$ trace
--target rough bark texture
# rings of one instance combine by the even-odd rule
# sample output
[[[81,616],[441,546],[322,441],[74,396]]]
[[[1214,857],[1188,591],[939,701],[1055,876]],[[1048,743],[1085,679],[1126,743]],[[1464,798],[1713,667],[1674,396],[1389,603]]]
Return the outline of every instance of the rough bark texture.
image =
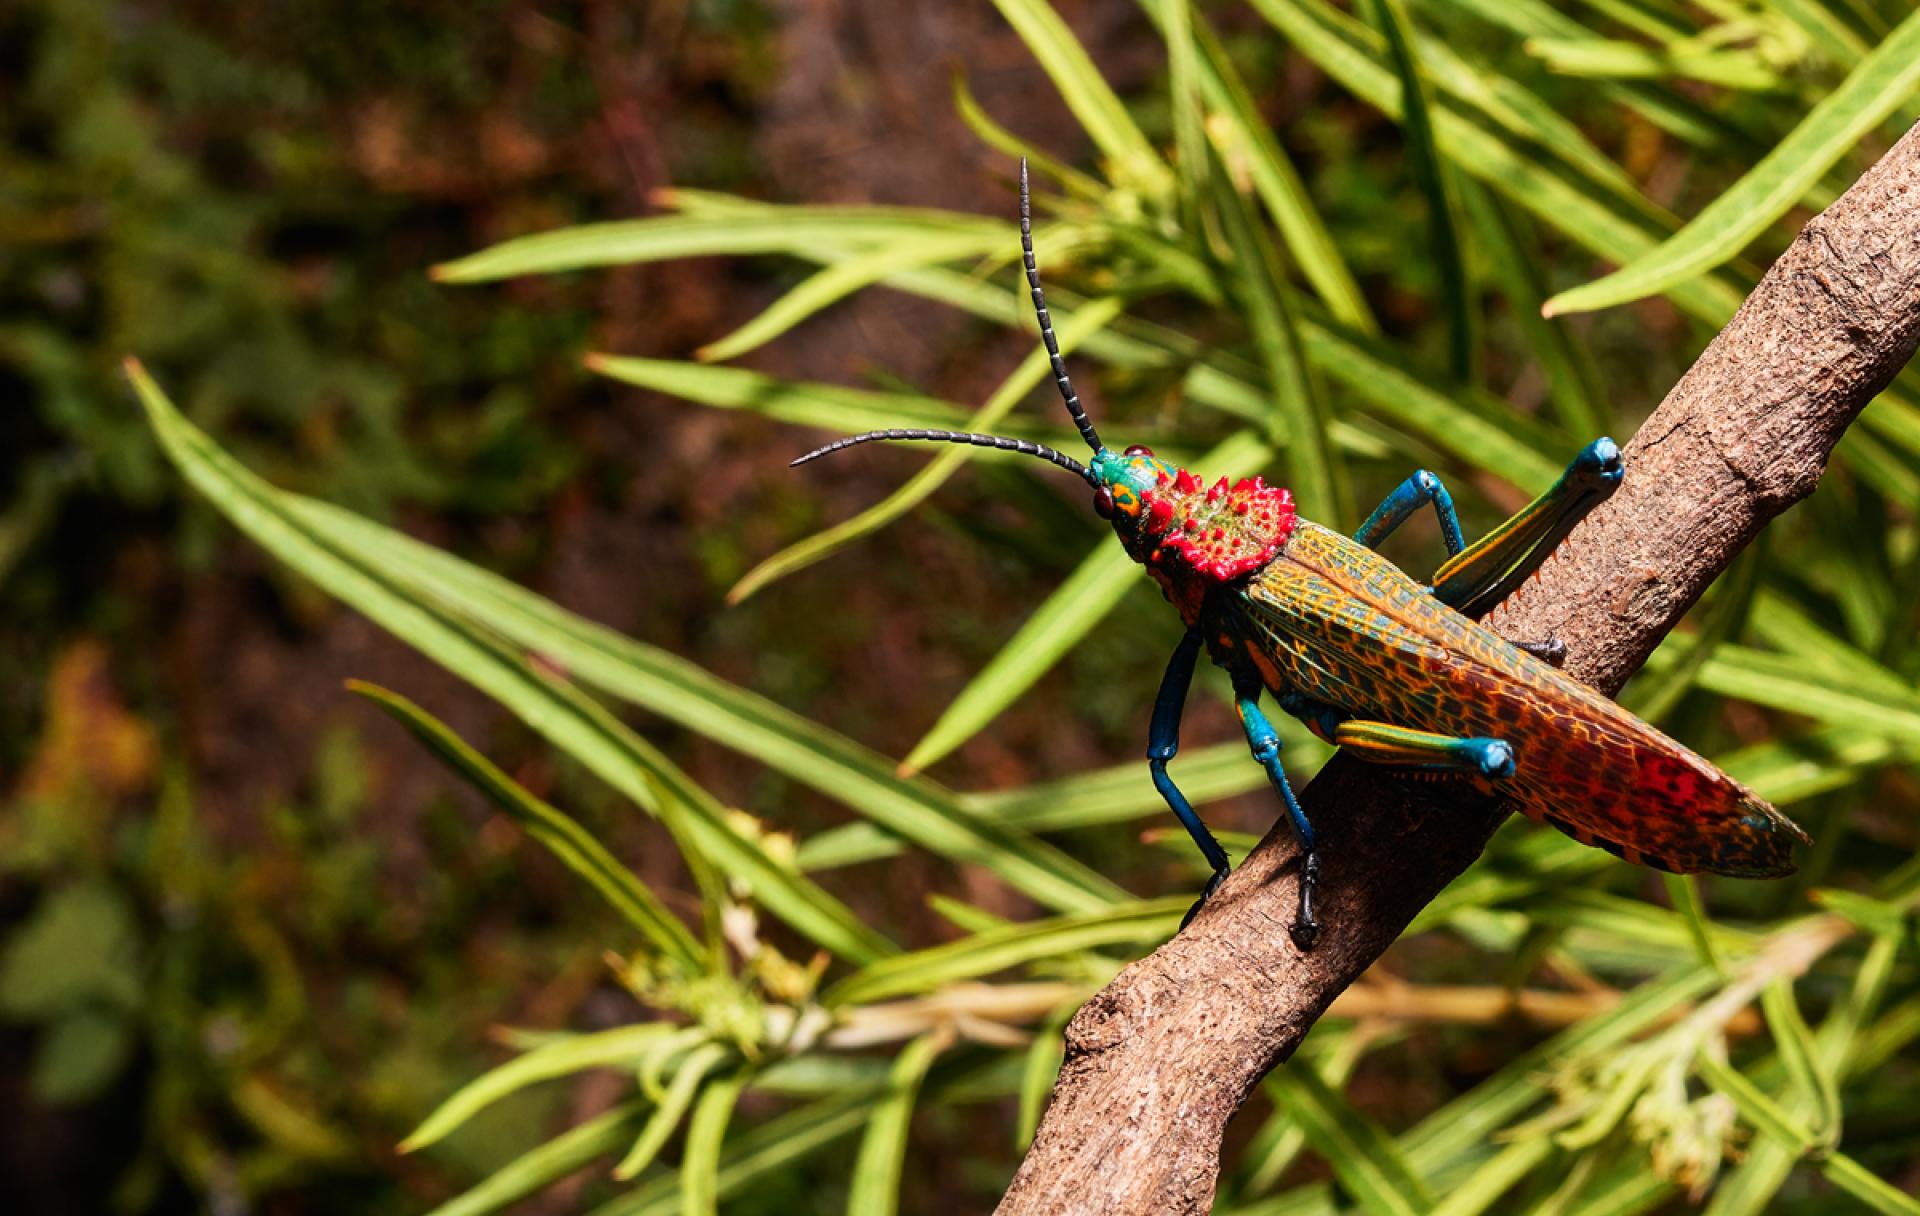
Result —
[[[1297,853],[1283,823],[1262,842],[1187,931],[1127,969],[1083,1008],[1066,1028],[1066,1060],[1038,1136],[998,1210],[1001,1214],[1136,1213],[1170,1216],[1205,1212],[1213,1201],[1223,1128],[1261,1077],[1287,1058],[1333,999],[1388,947],[1420,909],[1477,857],[1501,815],[1469,797],[1401,784],[1338,755],[1301,795],[1323,841],[1322,942],[1310,955],[1297,952],[1285,931],[1293,915]],[[1812,221],[1626,447],[1626,481],[1531,581],[1488,619],[1511,637],[1557,636],[1567,644],[1569,672],[1612,695],[1736,554],[1776,515],[1812,492],[1845,428],[1907,361],[1920,341],[1920,127],[1914,129],[1832,207]]]

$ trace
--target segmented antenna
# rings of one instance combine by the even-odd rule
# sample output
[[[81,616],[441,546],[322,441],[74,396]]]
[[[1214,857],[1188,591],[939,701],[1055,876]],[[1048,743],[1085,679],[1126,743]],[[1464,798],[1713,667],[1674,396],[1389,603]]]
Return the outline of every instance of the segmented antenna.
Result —
[[[1096,454],[1104,448],[1095,429],[1071,385],[1046,304],[1038,273],[1031,231],[1030,202],[1027,159],[1022,157],[1020,161],[1020,224],[1025,270],[1042,338],[1049,356],[1057,387],[1080,434]]]
[[[1076,475],[1097,488],[1099,479],[1089,468],[1052,448],[1025,440],[976,433],[929,429],[886,429],[847,437],[819,448],[791,462],[790,468],[850,447],[874,441],[913,440],[961,443],[1017,452],[1046,460]]]

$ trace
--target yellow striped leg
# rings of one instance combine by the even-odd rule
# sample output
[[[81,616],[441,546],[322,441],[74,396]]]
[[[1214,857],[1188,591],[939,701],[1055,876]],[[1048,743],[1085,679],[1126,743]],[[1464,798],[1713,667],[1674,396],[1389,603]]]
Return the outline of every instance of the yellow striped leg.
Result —
[[[1334,732],[1334,742],[1364,761],[1388,766],[1411,768],[1433,772],[1452,772],[1501,779],[1512,775],[1514,768],[1514,750],[1504,740],[1479,737],[1458,737],[1394,726],[1383,722],[1354,719],[1340,723]]]
[[[1609,497],[1624,476],[1619,449],[1611,439],[1601,438],[1582,450],[1554,486],[1518,513],[1445,562],[1435,574],[1432,592],[1443,602],[1475,620],[1486,614],[1540,566],[1585,514]]]

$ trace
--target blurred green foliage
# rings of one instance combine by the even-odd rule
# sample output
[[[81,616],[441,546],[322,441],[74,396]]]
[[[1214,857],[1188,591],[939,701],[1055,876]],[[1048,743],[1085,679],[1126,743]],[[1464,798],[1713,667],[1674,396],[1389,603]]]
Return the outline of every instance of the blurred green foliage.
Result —
[[[700,568],[764,602],[896,519],[985,546],[1016,588],[1068,570],[1054,594],[962,629],[987,658],[899,764],[858,741],[651,641],[625,637],[371,518],[405,502],[483,517],[520,510],[587,473],[526,404],[588,345],[583,314],[424,284],[410,269],[453,253],[441,232],[322,275],[300,274],[303,231],[390,232],[363,181],[244,122],[221,157],[166,157],[176,135],[250,107],[314,104],[282,71],[180,69],[221,54],[165,21],[130,39],[105,9],[50,5],[15,20],[36,39],[0,183],[0,214],[80,224],[1,249],[0,371],[34,387],[20,483],[68,469],[15,509],[13,536],[50,536],[81,494],[147,504],[161,491],[152,446],[105,381],[111,356],[136,350],[192,417],[137,375],[149,426],[196,490],[283,563],[497,701],[563,759],[560,778],[494,765],[415,700],[362,687],[514,825],[478,850],[448,807],[429,823],[413,899],[383,901],[360,740],[344,728],[319,733],[300,805],[264,808],[252,847],[232,854],[199,824],[188,759],[98,691],[104,659],[72,648],[8,818],[8,854],[39,892],[0,948],[0,1017],[32,1028],[32,1077],[44,1101],[102,1093],[146,1057],[141,1148],[118,1193],[129,1208],[160,1202],[176,1180],[207,1196],[269,1197],[315,1187],[390,1208],[472,1181],[438,1211],[471,1214],[530,1199],[596,1212],[893,1210],[985,1205],[1003,1184],[1051,1083],[1063,1018],[1122,965],[1172,932],[1197,880],[1190,856],[1127,848],[1128,825],[1164,814],[1137,762],[979,794],[920,773],[990,731],[1060,663],[1102,737],[1138,728],[1171,627],[1151,588],[1046,472],[958,449],[823,543],[805,506],[775,520],[789,548],[749,570],[735,531],[701,542]],[[1079,125],[1089,156],[1062,164],[959,86],[955,108],[986,146],[1036,158],[1039,250],[1080,379],[1101,389],[1104,428],[1227,473],[1261,469],[1317,491],[1306,513],[1349,524],[1415,464],[1447,475],[1473,528],[1495,522],[1597,428],[1628,433],[1796,227],[1883,149],[1912,90],[1900,55],[1920,20],[1876,0],[1596,4],[1422,0],[1341,8],[1315,0],[1141,4],[1163,73],[1122,99],[1045,0],[996,1]],[[1666,882],[1553,834],[1513,825],[1417,922],[1392,971],[1358,985],[1250,1107],[1222,1184],[1221,1211],[1410,1213],[1915,1210],[1916,844],[1920,414],[1908,375],[1864,416],[1815,500],[1779,523],[1629,690],[1630,702],[1806,821],[1820,842],[1793,883]],[[679,189],[650,218],[545,231],[440,266],[450,283],[723,254],[782,257],[809,269],[758,317],[689,360],[594,355],[605,377],[712,407],[833,431],[998,418],[1044,379],[1031,358],[978,407],[882,377],[855,388],[714,365],[782,339],[859,290],[903,292],[1027,334],[1011,218],[935,210],[799,205]],[[458,40],[489,14],[446,14],[444,25],[398,17],[371,51],[309,48],[306,68],[485,108],[488,58]],[[1540,307],[1606,265],[1634,264],[1652,296],[1632,309],[1543,324]],[[572,1029],[502,1031],[513,1058],[457,1087],[481,1034],[546,976]],[[1264,780],[1235,743],[1183,751],[1177,774],[1198,802],[1251,792]],[[544,919],[507,852],[521,838],[546,848],[597,903]],[[745,815],[692,773],[689,755],[712,745],[770,772]],[[930,919],[894,924],[868,896],[881,866],[931,873]],[[1730,194],[1756,241],[1703,247],[1680,220]],[[772,684],[832,681],[817,652],[769,657]],[[816,652],[858,635],[852,609],[805,618]],[[995,425],[1060,443],[1053,402]],[[532,112],[581,100],[558,78],[517,96]],[[128,828],[109,807],[158,786],[156,809]],[[757,15],[695,6],[693,20],[759,31]],[[302,979],[309,958],[337,959],[324,1001]],[[658,823],[642,850],[623,823],[630,804]],[[837,826],[804,833],[822,819],[802,790],[843,807]],[[1325,752],[1290,730],[1296,773]],[[626,998],[581,1011],[607,978]],[[1114,674],[1140,669],[1135,707]],[[421,1120],[397,1159],[398,1120]]]

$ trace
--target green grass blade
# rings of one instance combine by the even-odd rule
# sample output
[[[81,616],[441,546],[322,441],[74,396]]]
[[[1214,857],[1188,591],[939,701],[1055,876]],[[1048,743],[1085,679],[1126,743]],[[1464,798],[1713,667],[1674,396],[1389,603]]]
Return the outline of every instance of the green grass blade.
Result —
[[[1450,365],[1454,378],[1463,383],[1476,383],[1476,344],[1472,293],[1445,165],[1432,127],[1428,95],[1411,42],[1409,21],[1399,0],[1370,0],[1370,9],[1384,40],[1399,84],[1401,121],[1413,175],[1427,201],[1432,251],[1441,280],[1449,338]]]
[[[1796,657],[1755,650],[1743,646],[1724,645],[1701,667],[1700,686],[1716,693],[1799,714],[1833,725],[1847,725],[1876,734],[1893,735],[1908,741],[1920,741],[1920,696],[1836,685]]]
[[[1347,514],[1346,478],[1329,441],[1324,405],[1309,376],[1295,323],[1290,288],[1275,266],[1273,252],[1237,189],[1224,172],[1215,176],[1216,196],[1233,257],[1232,271],[1266,375],[1270,410],[1267,437],[1273,447],[1285,439],[1288,477],[1297,500],[1313,504],[1317,517],[1339,530]]]
[[[723,814],[685,774],[597,705],[524,655],[507,649],[493,633],[446,605],[436,605],[406,586],[401,576],[419,572],[391,559],[432,548],[412,542],[398,546],[394,533],[345,512],[277,492],[253,475],[179,414],[137,364],[129,364],[129,374],[165,451],[190,482],[242,531],[296,571],[499,702],[636,804],[656,811],[661,785],[698,813],[692,823],[702,849],[733,876],[749,883],[767,910],[826,948],[853,961],[872,960],[898,949],[809,879],[779,864],[726,823]],[[325,524],[344,522],[348,539],[329,536]]]
[[[1192,21],[1200,53],[1200,77],[1216,139],[1231,163],[1244,166],[1254,190],[1279,231],[1290,258],[1336,321],[1362,334],[1377,334],[1380,327],[1300,177],[1216,35],[1196,13]]]
[[[1057,918],[1009,925],[870,965],[832,986],[821,998],[829,1008],[843,1008],[924,992],[961,980],[976,978],[1042,959],[1103,946],[1157,943],[1172,935],[1192,900],[1184,896],[1119,905],[1091,916]]]
[[[1196,233],[1201,231],[1200,212],[1206,197],[1210,158],[1204,124],[1194,24],[1197,19],[1189,0],[1157,0],[1160,30],[1167,49],[1169,100],[1177,155],[1175,167],[1181,182],[1180,196],[1188,227]]]
[[[1530,143],[1525,146],[1481,127],[1442,98],[1432,114],[1435,137],[1446,160],[1522,207],[1583,248],[1605,258],[1625,262],[1652,248],[1670,227],[1665,215],[1638,197],[1622,197],[1605,181],[1580,174],[1577,166],[1555,161],[1551,149]],[[1398,85],[1371,30],[1317,0],[1251,0],[1254,8],[1338,83],[1397,121],[1402,116]],[[1733,315],[1745,293],[1732,278],[1713,275],[1676,283],[1665,291],[1684,312],[1717,327]]]
[[[633,1179],[651,1164],[683,1119],[699,1092],[699,1088],[710,1072],[727,1058],[729,1051],[718,1043],[710,1043],[689,1054],[676,1071],[674,1077],[632,1146],[613,1171],[613,1177],[622,1181]]]
[[[950,402],[917,394],[850,388],[827,383],[789,380],[741,368],[703,366],[683,361],[590,354],[583,360],[590,370],[617,381],[711,407],[745,411],[794,425],[825,429],[848,434],[893,427],[957,430],[964,426],[971,411]],[[1047,425],[1016,415],[1000,423],[1000,433],[1068,450],[1083,441],[1071,427]],[[980,449],[976,458],[1026,462],[1030,458],[991,449]]]
[[[482,625],[564,666],[572,676],[745,754],[853,808],[904,839],[952,860],[982,865],[1043,904],[1067,912],[1087,912],[1127,898],[1124,890],[1045,843],[973,811],[935,782],[900,777],[887,759],[770,701],[732,685],[688,661],[578,617],[515,584],[336,507],[288,496],[286,501],[316,533],[349,550],[378,556],[383,568],[411,592],[457,607]]]
[[[775,581],[822,560],[911,511],[982,450],[974,445],[944,445],[924,468],[882,502],[841,523],[793,545],[755,565],[727,594],[728,603],[737,603]],[[1044,348],[1037,346],[961,428],[970,432],[991,432],[1002,418],[1050,374],[1050,356]],[[1109,324],[1124,307],[1116,298],[1093,301],[1058,326],[1057,335],[1063,352],[1070,352],[1084,336]]]
[[[1493,1209],[1520,1181],[1546,1161],[1555,1151],[1551,1139],[1544,1135],[1509,1144],[1476,1169],[1465,1184],[1449,1188],[1440,1202],[1429,1210],[1429,1216],[1475,1216]]]
[[[1920,1216],[1920,1200],[1900,1190],[1868,1170],[1857,1161],[1844,1154],[1834,1154],[1820,1164],[1821,1172],[1834,1186],[1873,1210],[1889,1216]]]
[[[996,6],[1044,69],[1086,133],[1108,163],[1108,175],[1117,187],[1141,192],[1153,200],[1166,197],[1173,188],[1172,175],[1063,20],[1045,0],[994,0]]]
[[[962,801],[986,818],[1036,832],[1106,826],[1165,813],[1166,803],[1145,777],[1140,762],[1131,762],[1008,791],[961,795]],[[1174,766],[1180,786],[1196,806],[1267,787],[1264,771],[1249,759],[1244,743],[1228,743],[1181,752]],[[895,856],[904,850],[898,839],[867,823],[853,823],[811,837],[800,845],[798,863],[810,872]],[[1307,772],[1317,769],[1332,749],[1291,718],[1275,722],[1291,764]]]
[[[1611,426],[1599,372],[1583,344],[1574,337],[1571,327],[1550,323],[1539,314],[1547,293],[1537,271],[1543,260],[1522,231],[1516,217],[1481,184],[1462,181],[1464,208],[1529,350],[1546,372],[1556,413],[1572,436],[1606,435]]]
[[[1023,1064],[1019,1094],[1018,1112],[1015,1131],[1015,1149],[1022,1152],[1031,1144],[1049,1097],[1056,1083],[1064,1057],[1064,1028],[1077,1008],[1077,1002],[1070,1002],[1048,1018],[1036,1029]]]
[[[1691,80],[1733,90],[1765,92],[1783,91],[1787,84],[1757,56],[1747,51],[1694,50],[1657,48],[1626,40],[1600,39],[1567,40],[1538,38],[1527,41],[1526,51],[1541,60],[1554,74],[1601,80]]]
[[[931,237],[882,247],[827,267],[810,276],[740,328],[695,352],[700,361],[719,362],[733,359],[783,335],[803,321],[852,294],[907,269],[986,257],[1012,249],[1010,230],[1006,233],[966,233]]]
[[[402,1153],[418,1152],[444,1138],[489,1105],[529,1085],[594,1068],[625,1067],[641,1057],[676,1029],[670,1023],[648,1023],[618,1027],[590,1034],[570,1035],[525,1053],[479,1076],[448,1097],[398,1146]]]
[[[1790,980],[1783,978],[1771,982],[1762,993],[1761,1008],[1786,1073],[1810,1113],[1810,1131],[1826,1146],[1837,1144],[1840,1136],[1842,1116],[1837,1079],[1825,1063],[1815,1044],[1814,1034],[1801,1015]]]
[[[1545,305],[1548,316],[1595,310],[1656,294],[1727,262],[1780,217],[1864,136],[1907,100],[1920,80],[1920,14],[1909,17],[1756,166],[1672,237],[1603,278],[1556,296]]]
[[[1105,196],[1107,189],[1105,184],[1050,155],[1038,147],[1016,136],[989,115],[974,96],[967,84],[964,71],[956,64],[951,76],[953,101],[958,116],[982,142],[1006,155],[1012,162],[1024,157],[1029,161],[1035,174],[1052,178],[1080,199],[1096,202]]]
[[[687,929],[630,870],[620,864],[602,844],[570,817],[527,791],[433,716],[408,699],[371,683],[349,680],[348,689],[370,700],[398,721],[436,757],[481,792],[568,867],[594,887],[665,955],[693,968],[703,965],[703,952]]]
[[[907,771],[920,771],[958,748],[1016,700],[1113,609],[1139,577],[1131,561],[1119,544],[1104,542],[1028,618],[982,671],[959,693],[901,765]],[[1226,442],[1205,457],[1201,466],[1234,476],[1266,460],[1268,451],[1256,438],[1244,434]]]
[[[719,216],[671,215],[570,227],[513,239],[432,269],[433,278],[444,283],[473,283],[527,275],[702,256],[799,253],[818,241],[852,241],[868,244],[898,244],[931,237],[975,236],[989,242],[1006,239],[1012,230],[1006,221],[943,210],[857,207],[784,208],[777,218],[746,210]]]
[[[1338,333],[1324,326],[1302,325],[1301,334],[1309,359],[1327,378],[1348,389],[1371,408],[1372,414],[1420,436],[1470,467],[1489,471],[1523,489],[1536,493],[1550,486],[1564,468],[1566,444],[1548,440],[1510,411],[1489,400],[1478,409],[1434,385],[1406,366],[1400,355],[1385,344]]]
[[[830,1097],[773,1118],[735,1138],[722,1157],[717,1180],[718,1195],[725,1200],[763,1178],[775,1175],[856,1131],[866,1122],[874,1098],[870,1092]],[[678,1211],[678,1185],[675,1176],[660,1177],[591,1211],[590,1216],[664,1216]]]
[[[645,1116],[648,1103],[636,1098],[577,1126],[505,1164],[468,1191],[433,1209],[427,1216],[478,1216],[506,1209],[596,1159],[617,1151]]]
[[[1364,1210],[1377,1216],[1427,1216],[1435,1202],[1401,1148],[1372,1120],[1361,1114],[1307,1067],[1286,1065],[1272,1073],[1268,1081],[1279,1091],[1279,1100],[1293,1113],[1313,1150],[1331,1166],[1336,1176]]]
[[[719,1193],[719,1172],[726,1130],[734,1112],[737,1101],[749,1078],[749,1070],[744,1069],[711,1083],[700,1094],[690,1119],[680,1167],[681,1201],[681,1216],[717,1216]]]
[[[910,1123],[918,1095],[929,1068],[945,1045],[948,1035],[937,1030],[912,1041],[899,1054],[890,1075],[888,1089],[871,1112],[855,1164],[846,1216],[892,1216],[897,1211]]]

